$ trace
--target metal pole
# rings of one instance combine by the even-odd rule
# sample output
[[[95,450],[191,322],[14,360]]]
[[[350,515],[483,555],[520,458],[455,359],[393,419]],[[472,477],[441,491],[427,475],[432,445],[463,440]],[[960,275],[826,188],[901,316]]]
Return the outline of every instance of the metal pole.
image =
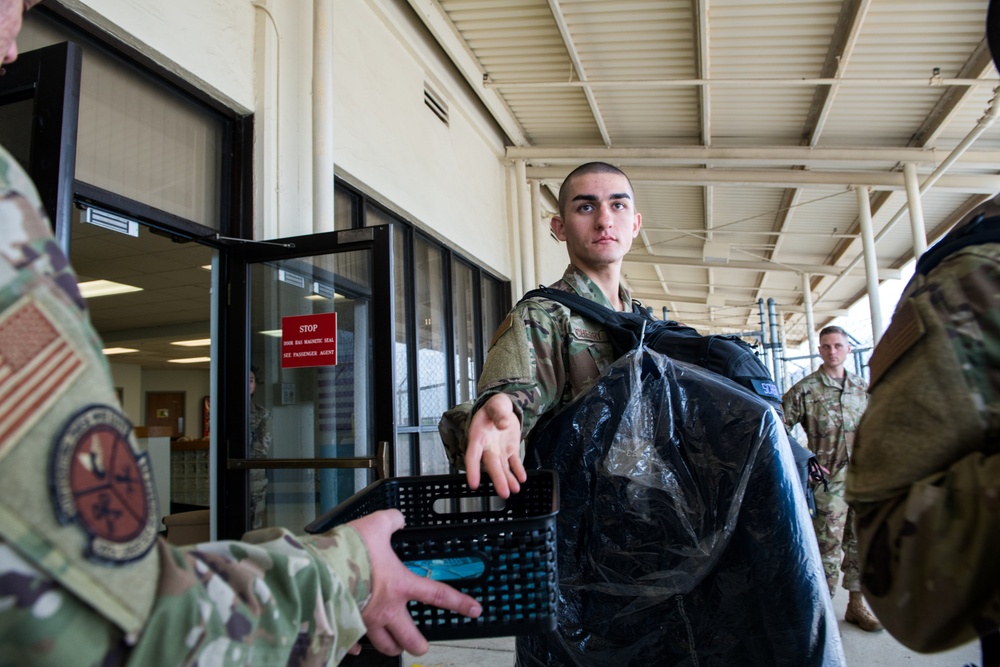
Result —
[[[763,354],[763,362],[767,367],[769,363],[768,352],[769,348],[765,315],[765,308],[763,298],[758,298],[760,325],[760,334],[761,346]],[[771,369],[773,378],[773,366]]]
[[[779,358],[781,351],[780,340],[778,334],[778,329],[776,305],[774,297],[768,299],[768,312],[770,328],[771,353],[773,377],[779,388],[779,392],[784,393],[782,386],[783,385],[780,368]]]
[[[779,324],[779,331],[780,349],[782,353],[780,357],[780,364],[781,372],[778,384],[780,393],[784,394],[785,381],[788,376],[787,365],[784,353],[786,346],[784,321],[782,319]]]
[[[802,274],[803,282],[803,299],[806,318],[807,336],[810,354],[811,355],[810,366],[811,370],[816,370],[815,365],[815,359],[818,353],[813,308],[813,304],[811,288],[811,275],[807,273]]]
[[[873,345],[877,344],[881,337],[883,331],[882,324],[879,289],[877,259],[869,196],[867,187],[855,186],[857,195],[864,252],[864,261],[866,270],[868,294],[870,306],[873,341]]]
[[[669,310],[667,306],[663,306],[662,308],[663,320],[666,321],[669,319],[668,314],[669,314]]]
[[[904,163],[904,174],[914,248],[914,257],[916,261],[927,250],[927,245],[921,195],[917,176],[916,167],[913,163]]]
[[[526,176],[526,166],[524,160],[515,161],[517,195],[518,201],[518,211],[517,222],[519,226],[519,237],[521,256],[521,277],[526,290],[531,289],[535,287],[532,222],[532,215],[530,189]]]

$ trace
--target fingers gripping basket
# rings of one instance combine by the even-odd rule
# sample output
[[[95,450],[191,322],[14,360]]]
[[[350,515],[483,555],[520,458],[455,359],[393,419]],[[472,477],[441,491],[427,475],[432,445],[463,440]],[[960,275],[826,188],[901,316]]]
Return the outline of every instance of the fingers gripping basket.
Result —
[[[457,639],[531,634],[555,630],[556,624],[557,580],[556,555],[556,515],[558,511],[558,481],[554,471],[531,471],[520,492],[505,500],[496,496],[491,482],[485,476],[478,490],[470,490],[462,474],[383,479],[361,491],[305,527],[308,533],[319,533],[378,510],[396,508],[403,513],[407,526],[394,534],[391,543],[396,554],[412,571],[441,580],[480,601],[484,613],[477,619],[414,601],[408,604],[413,621],[428,640]]]

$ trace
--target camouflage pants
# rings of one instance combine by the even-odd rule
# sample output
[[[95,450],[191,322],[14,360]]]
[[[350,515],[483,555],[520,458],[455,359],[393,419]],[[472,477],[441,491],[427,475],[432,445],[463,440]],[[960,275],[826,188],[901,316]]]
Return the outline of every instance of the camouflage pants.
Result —
[[[854,526],[854,513],[845,500],[845,486],[847,470],[846,466],[828,479],[828,491],[820,484],[813,487],[816,505],[816,514],[813,521],[825,574],[831,596],[834,594],[840,572],[843,572],[843,589],[854,592],[861,592],[858,559],[858,544]]]

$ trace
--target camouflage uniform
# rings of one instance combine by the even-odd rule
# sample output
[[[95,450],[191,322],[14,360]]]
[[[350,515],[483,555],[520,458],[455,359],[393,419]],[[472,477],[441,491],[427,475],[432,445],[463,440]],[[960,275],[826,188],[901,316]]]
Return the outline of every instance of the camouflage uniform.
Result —
[[[495,333],[478,386],[479,398],[454,407],[442,416],[440,430],[450,461],[457,469],[463,469],[469,422],[474,411],[491,396],[501,392],[510,395],[521,423],[522,440],[543,414],[564,405],[588,389],[616,358],[608,335],[601,325],[574,313],[566,306],[544,298],[533,298],[516,305]],[[576,293],[610,308],[611,304],[597,285],[581,271],[570,265],[559,282],[552,284],[553,288]],[[627,287],[620,285],[619,294],[626,311],[631,311],[632,301]]]
[[[297,537],[277,528],[247,534],[244,542],[208,543],[180,550],[158,538],[156,501],[147,454],[138,449],[129,422],[120,411],[105,358],[65,256],[55,242],[33,185],[13,158],[0,147],[0,490],[0,665],[139,665],[168,664],[229,665],[321,665],[340,658],[365,632],[359,610],[370,596],[371,568],[361,536],[349,527],[320,536]]]
[[[854,516],[844,498],[844,487],[856,429],[867,404],[867,389],[865,381],[859,376],[846,371],[843,388],[820,368],[797,383],[783,397],[784,422],[790,433],[796,424],[801,424],[806,432],[809,448],[816,456],[818,462],[829,471],[827,486],[814,485],[816,512],[813,521],[831,596],[834,594],[840,570],[844,573],[843,586],[847,591],[860,592],[860,586]]]
[[[260,405],[251,400],[250,407],[249,432],[251,441],[250,458],[268,458],[271,447],[271,434],[269,426],[270,413]],[[249,477],[250,487],[251,528],[255,530],[264,527],[266,515],[266,493],[268,484],[267,471],[263,469],[251,469]]]
[[[867,601],[891,634],[908,647],[920,651],[940,651],[996,631],[1000,623],[1000,302],[1000,244],[971,245],[947,257],[924,277],[919,270],[905,290],[890,325],[871,358],[872,390],[869,409],[862,421],[847,483],[847,498],[857,512],[863,588]],[[1000,217],[985,222],[1000,226]]]

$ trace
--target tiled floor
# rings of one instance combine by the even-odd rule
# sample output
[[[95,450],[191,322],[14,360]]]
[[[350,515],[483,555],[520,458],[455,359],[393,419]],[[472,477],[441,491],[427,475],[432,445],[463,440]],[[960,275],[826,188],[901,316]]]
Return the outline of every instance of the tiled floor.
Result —
[[[842,620],[847,603],[847,593],[840,589],[834,599],[834,607],[838,616],[848,667],[959,667],[971,663],[979,664],[980,656],[978,643],[971,643],[948,652],[929,655],[918,654],[907,649],[885,632],[868,633]],[[429,652],[419,657],[404,655],[402,662],[403,667],[512,667],[514,660],[514,638],[495,638],[479,640],[433,643]]]

